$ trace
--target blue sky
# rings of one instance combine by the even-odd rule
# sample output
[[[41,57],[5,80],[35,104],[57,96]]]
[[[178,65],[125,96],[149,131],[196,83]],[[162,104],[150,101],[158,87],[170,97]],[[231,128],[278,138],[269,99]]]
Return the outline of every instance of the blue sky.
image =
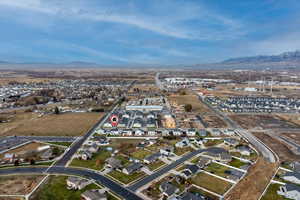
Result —
[[[232,57],[247,56],[262,54],[276,54],[286,51],[292,51],[300,48],[300,2],[295,0],[162,0],[0,0],[0,60],[19,62],[62,62],[83,61],[109,65],[124,64],[189,64],[215,62]]]

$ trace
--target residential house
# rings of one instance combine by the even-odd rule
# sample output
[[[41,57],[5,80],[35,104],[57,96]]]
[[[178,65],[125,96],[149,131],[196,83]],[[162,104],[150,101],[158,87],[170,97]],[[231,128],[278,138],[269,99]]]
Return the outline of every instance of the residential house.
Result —
[[[159,152],[152,154],[145,157],[143,161],[145,162],[143,163],[149,164],[157,161],[161,157],[161,153]]]
[[[200,170],[200,168],[196,165],[186,165],[185,169],[182,171],[181,172],[181,176],[182,176],[186,179],[187,179],[193,176],[199,172]]]
[[[109,139],[107,137],[103,136],[94,136],[94,140],[96,141],[97,145],[101,145],[99,146],[104,145],[108,145],[109,143]]]
[[[202,137],[206,137],[207,135],[207,131],[204,129],[200,129],[198,132],[199,136]]]
[[[197,129],[191,128],[186,131],[187,136],[192,137],[194,137],[195,136],[197,131],[195,130]]]
[[[178,191],[179,193],[179,189],[177,187],[166,181],[166,182],[161,183],[160,187],[159,185],[159,190],[161,191],[163,195],[169,198],[171,198],[175,196]]]
[[[181,195],[177,197],[177,200],[205,200],[206,198],[198,193],[196,194],[190,192],[186,192]]]
[[[285,184],[287,185],[280,186],[279,191],[278,189],[277,194],[281,195],[282,196],[283,196],[288,199],[299,200],[300,198],[300,187],[296,185],[292,184]]]
[[[174,150],[174,147],[170,146],[169,147],[165,147],[160,149],[160,151],[161,155],[165,156],[169,156],[173,154]]]
[[[92,190],[88,190],[81,194],[81,198],[84,200],[107,200],[107,193],[105,189],[94,189]]]
[[[120,169],[122,168],[122,164],[121,160],[117,159],[113,157],[111,157],[105,160],[105,167],[112,169]]]
[[[179,129],[173,129],[172,132],[174,136],[180,136],[184,133]]]
[[[40,158],[43,160],[49,160],[53,155],[53,150],[51,149],[49,149],[45,151],[40,155]]]
[[[239,141],[237,139],[231,138],[225,138],[224,140],[224,144],[228,145],[229,146],[235,146],[239,144]]]
[[[241,177],[245,174],[242,172],[237,170],[231,169],[228,170],[227,171],[226,169],[225,174],[229,175],[226,177],[231,180],[237,181],[241,179]]]
[[[93,181],[84,179],[77,177],[70,176],[72,177],[68,177],[66,181],[68,188],[68,189],[79,190],[83,189],[84,188],[88,185],[92,183],[92,182]]]
[[[200,169],[202,169],[206,167],[210,164],[212,160],[209,158],[205,157],[201,157],[198,161],[197,164]]]
[[[144,123],[143,119],[141,118],[135,118],[132,125],[133,128],[139,128],[143,127]]]
[[[221,136],[222,133],[221,132],[219,129],[211,129],[211,135],[216,137],[217,136]]]
[[[140,163],[133,163],[128,166],[124,168],[123,168],[122,172],[128,175],[132,174],[132,173],[140,171],[142,167],[143,168],[144,166]]]
[[[125,129],[122,131],[122,135],[125,136],[132,136],[133,134],[133,133],[132,129]]]
[[[232,129],[225,129],[224,131],[223,129],[223,134],[229,136],[234,136],[235,135],[235,131]]]
[[[88,160],[92,158],[92,153],[90,151],[86,150],[80,150],[78,154],[77,153],[77,158],[84,160]]]
[[[242,155],[246,156],[250,156],[250,155],[252,151],[252,150],[249,146],[243,145],[239,146],[237,146],[236,149],[236,151],[240,153]]]
[[[285,173],[284,176],[283,174],[281,178],[282,178],[287,181],[297,184],[300,184],[300,173],[296,172],[289,172]]]
[[[135,129],[135,136],[143,136],[145,133],[146,132],[141,129],[137,129],[136,131]]]
[[[189,139],[186,138],[180,141],[175,144],[175,147],[181,148],[186,147],[190,145],[190,143]]]
[[[298,172],[300,173],[300,161],[297,161],[293,162],[290,164],[293,170],[293,171]]]
[[[155,136],[156,135],[156,131],[154,130],[148,130],[147,133],[149,136]]]
[[[162,132],[162,136],[169,136],[170,135],[170,131],[167,129],[163,129]]]
[[[212,148],[208,148],[205,153],[206,154],[215,160],[217,160],[221,162],[229,162],[233,159],[232,158],[228,151],[222,148],[216,147],[210,147]]]

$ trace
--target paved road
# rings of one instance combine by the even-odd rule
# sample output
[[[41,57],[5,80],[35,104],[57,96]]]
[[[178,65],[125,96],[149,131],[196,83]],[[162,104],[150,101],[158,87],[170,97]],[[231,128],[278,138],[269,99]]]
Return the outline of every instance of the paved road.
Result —
[[[216,108],[211,105],[205,101],[200,97],[199,96],[199,100],[206,105],[221,118],[232,128],[238,130],[239,135],[243,137],[248,141],[259,151],[260,151],[264,158],[268,160],[270,162],[276,162],[277,158],[271,150],[265,144],[260,141],[253,135],[248,131],[244,129],[241,128],[235,121],[231,120],[228,116],[221,112]]]
[[[150,175],[142,179],[127,188],[133,191],[135,191],[149,183],[154,180],[166,173],[175,168],[186,161],[199,154],[205,151],[205,149],[201,149],[194,151],[185,155],[179,159],[166,166],[162,168]]]
[[[110,112],[105,114],[88,132],[82,137],[77,141],[70,146],[70,148],[63,156],[60,160],[56,162],[54,166],[66,166],[67,163],[83,144],[95,131],[98,127],[103,125],[103,124],[107,119],[115,110],[118,106],[117,104]]]
[[[157,86],[160,90],[164,90],[164,87],[161,82],[159,78],[160,73],[158,72],[155,77],[155,82]]]
[[[51,174],[72,175],[80,176],[95,180],[98,183],[108,188],[118,195],[125,199],[132,200],[143,200],[133,192],[129,190],[108,178],[104,176],[89,170],[73,168],[57,167],[52,167],[51,169],[47,171],[47,174]],[[0,169],[0,175],[19,174],[42,174],[46,172],[47,168],[43,167],[21,167],[19,168],[12,168]]]

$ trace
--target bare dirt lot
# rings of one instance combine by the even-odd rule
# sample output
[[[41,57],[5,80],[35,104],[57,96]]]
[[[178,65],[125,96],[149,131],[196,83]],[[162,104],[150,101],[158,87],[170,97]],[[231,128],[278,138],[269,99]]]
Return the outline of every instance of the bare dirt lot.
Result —
[[[253,132],[254,135],[263,142],[269,147],[279,156],[280,162],[285,161],[295,161],[300,160],[300,156],[293,154],[293,153],[286,145],[272,137],[264,133],[260,132]]]
[[[37,113],[18,113],[13,115],[10,122],[4,123],[0,123],[0,136],[23,135],[28,135],[51,136],[75,136],[84,134],[88,130],[103,116],[103,113],[68,113],[56,115],[52,114],[46,115],[39,117]]]
[[[297,132],[293,133],[282,133],[280,134],[288,137],[294,140],[294,142],[298,143],[300,146],[300,132]]]
[[[191,112],[195,113],[195,114],[200,116],[203,121],[205,125],[206,126],[210,128],[223,128],[227,127],[225,122],[213,113],[205,104],[201,103],[196,95],[192,94],[187,94],[185,95],[175,95],[169,96],[169,100],[172,106],[173,105],[175,104],[180,105],[191,104],[192,106],[192,110]]]
[[[274,115],[248,115],[238,114],[236,115],[229,115],[231,119],[232,119],[238,123],[241,126],[246,129],[250,129],[260,127],[264,129],[281,128],[298,128],[300,127],[296,124],[290,121],[285,121],[284,119]]]
[[[257,200],[263,192],[265,188],[271,179],[276,170],[276,168],[277,164],[273,163],[266,162],[263,158],[259,158],[257,162],[250,168],[246,176],[226,195],[225,199],[228,200]]]
[[[33,151],[39,149],[37,148],[45,145],[45,144],[34,142],[30,143],[29,143],[23,146],[19,147],[15,149],[10,150],[2,154],[0,154],[0,158],[1,158],[5,155],[4,154],[8,153],[12,153],[16,154],[24,152]]]
[[[0,176],[0,194],[5,195],[22,195],[27,194],[32,191],[33,188],[42,180],[43,176],[36,176],[30,175],[26,176],[22,175],[24,176]]]

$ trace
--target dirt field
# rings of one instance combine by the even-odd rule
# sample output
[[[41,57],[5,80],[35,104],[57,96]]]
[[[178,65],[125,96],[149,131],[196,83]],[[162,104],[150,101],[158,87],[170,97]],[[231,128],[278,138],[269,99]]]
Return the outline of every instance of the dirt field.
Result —
[[[276,115],[281,118],[282,118],[282,119],[298,125],[299,127],[300,125],[300,118],[299,114],[291,115],[279,114],[281,115]]]
[[[30,151],[35,150],[39,147],[41,146],[45,146],[45,144],[33,142],[28,144],[27,144],[18,148],[5,152],[5,154],[7,153],[12,153],[16,154],[22,152]],[[5,155],[4,154],[0,154],[0,158],[1,158]]]
[[[37,176],[29,175],[27,176],[23,175],[21,176],[0,176],[0,194],[7,195],[11,194],[15,194],[22,195],[27,194],[32,191],[33,188],[42,180],[43,176]]]
[[[300,146],[300,132],[296,132],[298,133],[282,133],[280,134],[288,137],[294,140],[294,142],[298,143]]]
[[[252,133],[269,147],[279,156],[280,162],[287,161],[295,161],[300,160],[300,156],[298,156],[292,153],[292,151],[285,145],[284,144],[268,135],[261,132],[254,132]]]
[[[299,126],[298,125],[294,123],[289,121],[286,121],[282,118],[277,117],[279,116],[269,115],[245,115],[239,114],[241,115],[236,114],[238,115],[230,115],[230,118],[237,122],[240,125],[244,128],[247,129],[255,128],[260,127],[264,129],[281,128],[299,128]]]
[[[249,170],[247,175],[229,192],[224,199],[229,200],[255,200],[259,199],[260,196],[271,179],[276,170],[276,164],[267,162],[263,158],[259,158],[256,164],[252,166]]]
[[[207,113],[211,112],[210,111],[209,108],[205,107],[207,106],[203,104],[199,101],[197,96],[192,94],[188,94],[186,95],[173,95],[168,97],[171,104],[175,102],[179,105],[191,104],[192,106],[192,112]]]
[[[103,113],[68,113],[56,115],[53,114],[40,117],[35,113],[17,113],[10,122],[6,123],[0,123],[0,136],[23,135],[36,135],[45,136],[43,135],[52,136],[75,136],[84,134],[87,130],[91,128],[103,115]]]

